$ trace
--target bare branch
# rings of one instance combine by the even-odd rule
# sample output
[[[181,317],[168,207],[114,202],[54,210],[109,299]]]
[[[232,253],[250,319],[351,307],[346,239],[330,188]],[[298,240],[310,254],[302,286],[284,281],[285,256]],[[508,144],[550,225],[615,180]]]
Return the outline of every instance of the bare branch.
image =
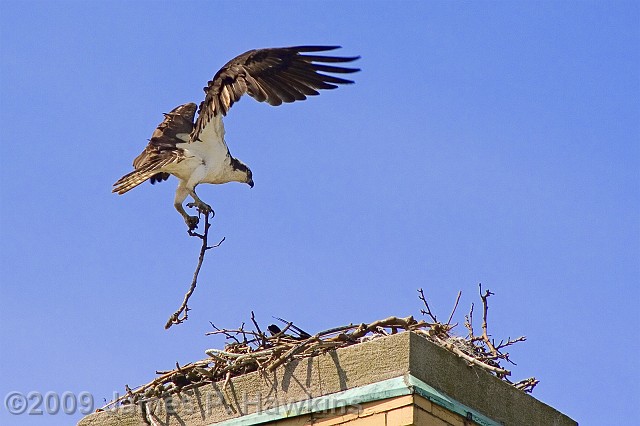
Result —
[[[470,339],[474,337],[473,322],[473,313],[474,305],[475,304],[471,303],[469,314],[465,316],[465,327],[467,328],[468,332],[468,338]]]
[[[539,382],[539,380],[538,380],[533,377],[530,378],[526,379],[525,379],[513,384],[512,385],[518,389],[519,389],[526,393],[531,393],[535,387]]]
[[[508,376],[511,372],[502,368],[486,363],[482,359],[474,357],[464,352],[454,345],[445,341],[441,341],[441,346],[442,346],[450,350],[466,360],[470,363],[480,366],[483,368],[492,372]]]
[[[188,231],[189,235],[197,237],[202,240],[202,245],[199,254],[198,261],[189,290],[185,295],[182,303],[176,312],[172,314],[165,325],[165,329],[169,329],[172,325],[181,323],[187,320],[189,308],[188,307],[188,302],[196,287],[199,273],[207,250],[218,247],[224,242],[225,238],[223,238],[220,242],[213,246],[208,246],[208,234],[210,226],[209,219],[209,213],[203,212],[199,210],[199,213],[204,214],[205,218],[204,230],[203,235],[191,230]]]
[[[427,310],[421,310],[422,315],[427,315],[432,319],[434,323],[438,323],[436,316],[432,313],[427,301],[424,295],[423,289],[421,287],[418,291],[419,295],[419,299],[423,302]]]
[[[251,319],[257,331],[257,335],[262,339],[262,344],[265,345],[266,343],[266,338],[264,334],[262,332],[258,324],[255,319],[255,316],[253,311],[251,311]]]
[[[482,328],[483,332],[481,338],[489,348],[492,354],[496,356],[498,352],[489,336],[488,331],[487,321],[488,309],[488,297],[494,294],[487,289],[483,295],[482,290],[482,285],[480,282],[479,287],[479,291],[483,306],[483,315]]]
[[[462,291],[459,291],[453,308],[448,320],[446,324],[449,325],[450,325],[451,321],[456,310],[462,293]]]

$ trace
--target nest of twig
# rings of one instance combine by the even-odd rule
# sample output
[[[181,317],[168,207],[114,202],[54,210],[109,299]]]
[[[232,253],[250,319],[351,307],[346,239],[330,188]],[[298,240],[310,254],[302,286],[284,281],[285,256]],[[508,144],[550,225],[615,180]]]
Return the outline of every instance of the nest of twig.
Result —
[[[516,382],[510,380],[511,371],[503,367],[501,363],[504,361],[511,364],[516,365],[510,358],[510,354],[503,350],[516,343],[526,341],[526,336],[521,336],[514,339],[509,338],[496,342],[488,332],[487,318],[488,314],[488,298],[495,294],[487,290],[483,292],[481,283],[479,287],[483,310],[481,329],[483,334],[476,335],[473,324],[473,316],[474,306],[472,302],[469,313],[465,317],[464,325],[467,330],[467,337],[462,337],[451,334],[453,329],[458,323],[452,324],[451,322],[457,308],[461,293],[459,292],[447,323],[440,323],[431,310],[422,289],[418,289],[419,297],[425,306],[426,310],[421,310],[422,314],[430,317],[433,322],[426,333],[429,340],[453,352],[465,360],[471,365],[476,365],[490,372],[502,380],[527,393],[531,393],[539,381],[533,377]]]
[[[227,341],[224,349],[207,349],[208,358],[181,366],[177,362],[174,370],[156,372],[159,376],[152,381],[133,390],[125,385],[126,394],[104,406],[102,410],[126,404],[142,403],[155,398],[165,398],[179,392],[215,382],[224,381],[223,388],[231,378],[259,370],[271,372],[280,366],[293,360],[315,356],[340,348],[388,335],[406,331],[414,331],[436,344],[451,351],[465,360],[471,365],[484,369],[499,378],[525,392],[531,392],[538,382],[534,377],[514,383],[508,379],[511,374],[501,363],[505,361],[513,364],[504,348],[525,340],[525,336],[496,343],[489,335],[487,329],[488,297],[493,294],[487,290],[484,294],[480,288],[483,310],[482,335],[475,335],[473,328],[473,303],[469,314],[465,316],[466,337],[454,336],[451,331],[458,324],[451,324],[461,293],[459,293],[447,323],[439,322],[430,309],[422,289],[418,290],[426,309],[420,311],[432,321],[417,320],[412,316],[402,318],[393,316],[367,324],[351,324],[322,331],[311,335],[290,322],[277,318],[282,324],[282,329],[273,323],[263,332],[256,321],[253,312],[250,314],[254,329],[245,329],[245,323],[235,329],[221,329],[212,324],[213,329],[206,335],[224,335]]]

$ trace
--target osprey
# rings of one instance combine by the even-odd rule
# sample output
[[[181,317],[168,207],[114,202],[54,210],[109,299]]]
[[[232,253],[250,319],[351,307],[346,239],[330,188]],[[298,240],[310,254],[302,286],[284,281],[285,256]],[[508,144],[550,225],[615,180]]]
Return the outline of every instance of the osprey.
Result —
[[[177,107],[165,115],[164,119],[154,132],[146,148],[133,162],[134,171],[125,175],[114,184],[113,192],[123,194],[147,180],[154,184],[162,181],[174,174],[179,180],[174,202],[174,206],[184,219],[190,231],[197,227],[199,217],[187,215],[182,203],[190,195],[194,202],[186,204],[204,214],[213,213],[211,207],[200,199],[194,190],[199,183],[221,184],[232,182],[241,182],[253,187],[252,173],[248,166],[231,155],[224,138],[225,132],[222,119],[245,92],[260,102],[266,102],[273,106],[306,99],[308,95],[319,95],[318,89],[336,89],[338,84],[349,84],[353,81],[331,75],[357,72],[359,69],[333,65],[353,61],[360,57],[347,57],[327,56],[307,53],[327,51],[339,48],[339,46],[298,46],[283,48],[272,48],[252,50],[238,56],[222,67],[204,89],[206,96],[200,105],[195,123],[196,104],[188,103]]]

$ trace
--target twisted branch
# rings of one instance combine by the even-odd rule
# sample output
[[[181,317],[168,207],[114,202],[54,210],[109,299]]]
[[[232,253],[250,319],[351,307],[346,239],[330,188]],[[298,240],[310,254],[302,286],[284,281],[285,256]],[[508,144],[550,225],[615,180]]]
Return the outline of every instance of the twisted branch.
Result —
[[[192,281],[188,291],[185,295],[182,303],[176,312],[173,313],[169,318],[164,328],[169,329],[172,325],[182,323],[188,319],[188,302],[196,287],[198,277],[204,258],[206,251],[210,249],[219,247],[224,242],[225,238],[223,237],[221,241],[212,246],[208,246],[208,234],[210,226],[209,219],[209,213],[198,210],[199,214],[204,214],[205,218],[204,230],[203,234],[200,234],[195,231],[191,230],[188,231],[189,235],[197,237],[202,240],[202,245],[199,254],[197,266],[194,272]]]

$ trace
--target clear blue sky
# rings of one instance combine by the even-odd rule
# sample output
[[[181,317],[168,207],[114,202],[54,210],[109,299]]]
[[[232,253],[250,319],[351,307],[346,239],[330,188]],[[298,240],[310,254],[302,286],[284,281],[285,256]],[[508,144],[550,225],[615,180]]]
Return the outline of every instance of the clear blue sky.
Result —
[[[207,347],[219,347],[223,342],[204,335],[210,324],[234,326],[248,320],[251,309],[267,325],[273,315],[287,318],[311,332],[351,322],[369,321],[392,315],[420,314],[416,289],[423,286],[440,316],[447,316],[458,289],[463,291],[460,315],[476,300],[478,282],[495,292],[490,309],[490,331],[497,337],[527,335],[528,341],[513,348],[514,378],[537,377],[542,381],[533,395],[587,425],[633,425],[639,400],[640,164],[639,5],[632,1],[494,2],[84,2],[4,2],[0,3],[1,271],[0,398],[10,391],[91,391],[98,405],[128,384],[133,387],[153,379],[155,370],[200,359]],[[238,184],[199,187],[200,196],[217,210],[211,237],[227,241],[207,256],[187,323],[165,331],[162,326],[181,300],[195,266],[199,241],[186,235],[184,222],[172,207],[176,179],[154,186],[146,184],[121,197],[110,193],[112,183],[127,171],[165,112],[184,102],[201,102],[204,84],[230,58],[252,48],[303,44],[340,44],[344,55],[361,55],[357,83],[296,104],[273,108],[244,97],[225,120],[230,151],[252,167],[256,188]],[[80,416],[11,416],[0,406],[0,424],[68,425]]]

